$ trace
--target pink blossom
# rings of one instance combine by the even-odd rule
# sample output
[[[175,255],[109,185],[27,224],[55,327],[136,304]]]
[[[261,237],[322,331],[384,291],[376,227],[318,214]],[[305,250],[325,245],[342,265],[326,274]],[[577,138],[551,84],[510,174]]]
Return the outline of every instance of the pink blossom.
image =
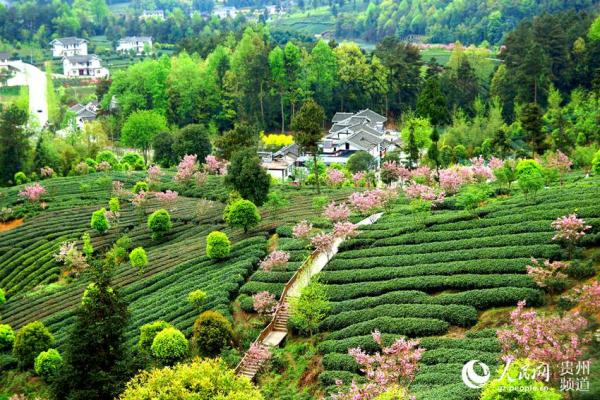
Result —
[[[274,295],[267,291],[262,291],[257,293],[252,296],[254,310],[259,314],[263,316],[271,315],[274,311],[277,303]]]
[[[153,165],[148,168],[148,181],[151,183],[156,183],[160,181],[160,178],[162,174],[161,168],[157,165]]]
[[[488,164],[491,169],[494,170],[500,168],[502,168],[504,165],[504,161],[499,158],[495,157],[492,157],[489,162]]]
[[[137,208],[143,206],[146,200],[147,194],[144,190],[140,190],[137,194],[135,194],[131,200],[130,200],[133,206]]]
[[[154,195],[159,201],[166,204],[166,208],[171,208],[178,198],[178,192],[169,190],[164,191],[166,192],[155,192]]]
[[[118,211],[112,211],[110,210],[105,212],[105,217],[112,223],[118,221],[120,214]]]
[[[350,214],[350,210],[348,206],[341,203],[336,206],[335,202],[330,202],[325,209],[323,214],[325,217],[333,222],[343,221],[347,220]]]
[[[89,173],[90,168],[88,164],[84,162],[79,162],[75,167],[75,172],[79,175],[85,175]]]
[[[394,161],[385,161],[382,166],[383,171],[387,172],[391,176],[393,181],[400,179],[402,184],[411,177],[411,171],[405,167],[399,164]]]
[[[205,171],[198,171],[194,174],[194,178],[197,186],[202,186],[207,182],[208,178],[208,173]]]
[[[427,166],[420,166],[415,169],[411,171],[411,178],[416,181],[422,181],[428,183],[430,183],[432,178],[431,169]]]
[[[572,165],[572,161],[565,154],[558,150],[555,154],[551,154],[547,157],[546,164],[549,168],[555,168],[562,174],[569,172]]]
[[[324,233],[320,233],[311,238],[311,243],[315,250],[320,253],[326,252],[327,254],[331,249],[335,239],[332,235]]]
[[[327,170],[327,178],[330,184],[334,186],[336,186],[340,185],[344,182],[345,178],[345,175],[340,171],[336,169],[332,168],[331,168]]]
[[[486,166],[485,165],[485,161],[482,156],[471,159],[472,164],[471,169],[474,180],[478,182],[485,182],[489,180],[493,180],[494,176],[491,168]]]
[[[63,242],[60,246],[58,253],[54,254],[54,259],[59,262],[63,263],[71,272],[78,274],[87,268],[88,265],[84,255],[80,252],[76,246],[76,242],[72,241],[73,242]]]
[[[306,239],[310,233],[312,229],[312,224],[305,220],[304,220],[299,223],[293,227],[292,232],[293,236],[299,239]]]
[[[451,168],[447,169],[443,169],[439,171],[439,185],[442,190],[449,194],[454,194],[458,192],[461,187],[466,183],[464,174],[460,173],[459,169],[455,168]]]
[[[42,196],[46,193],[46,189],[37,182],[32,185],[26,187],[21,191],[19,192],[19,196],[24,198],[31,202],[35,202],[39,201]]]
[[[580,309],[586,314],[591,315],[597,315],[600,311],[600,284],[598,281],[594,281],[593,283],[574,290],[576,296],[576,300]]]
[[[350,222],[338,222],[334,224],[333,232],[333,236],[338,238],[342,238],[344,239],[358,235],[358,233],[356,229],[356,225]]]
[[[248,363],[259,366],[261,368],[263,367],[264,363],[268,361],[271,357],[271,352],[267,346],[256,342],[254,342],[250,347],[246,353],[245,359],[246,359]]]
[[[104,172],[108,171],[112,168],[109,162],[105,161],[101,161],[96,167],[96,171],[100,172]]]
[[[341,391],[332,397],[336,400],[369,400],[375,398],[390,388],[399,384],[407,385],[413,380],[418,368],[418,363],[425,349],[418,347],[419,342],[415,340],[397,339],[388,347],[383,346],[380,332],[376,330],[372,335],[375,342],[381,347],[381,351],[371,355],[359,348],[348,349],[348,354],[352,356],[359,365],[367,380],[365,384],[358,384],[353,380],[348,391]],[[342,381],[336,381],[337,385],[341,387]]]
[[[526,358],[538,362],[558,365],[565,361],[576,361],[583,353],[582,345],[588,340],[580,335],[587,326],[587,321],[577,313],[568,313],[563,316],[550,316],[538,315],[535,310],[525,311],[525,301],[519,301],[517,308],[510,314],[511,324],[510,329],[498,330],[497,335],[502,348],[504,358]]]
[[[535,281],[538,286],[543,288],[548,286],[548,279],[566,279],[567,275],[561,272],[567,268],[567,264],[563,262],[546,260],[541,265],[535,258],[531,258],[532,265],[526,267],[528,275]]]
[[[281,268],[287,264],[289,260],[289,253],[277,250],[270,253],[260,264],[260,266],[264,271],[269,272],[273,269]]]
[[[185,155],[182,160],[178,165],[177,170],[174,180],[180,182],[187,182],[192,177],[194,173],[197,169],[196,161],[198,157],[195,155]]]
[[[428,186],[415,183],[413,183],[403,190],[409,199],[419,199],[436,203],[442,203],[445,198],[445,192],[437,192],[432,188]]]
[[[41,177],[45,178],[52,177],[54,174],[54,170],[50,167],[44,166],[46,167],[44,167],[40,169],[40,173]]]
[[[586,224],[583,219],[578,218],[576,214],[572,214],[558,218],[550,225],[557,231],[551,240],[562,240],[566,242],[574,244],[585,235],[587,230],[591,229],[591,226]]]
[[[375,211],[375,210],[384,206],[384,199],[382,195],[383,191],[377,189],[365,192],[355,192],[349,197],[349,201],[353,208],[355,208],[359,213],[364,214],[369,214]]]
[[[352,175],[352,179],[355,186],[357,188],[366,177],[367,176],[366,172],[362,171],[359,171]]]
[[[117,181],[112,181],[112,190],[114,194],[119,195],[123,192],[124,187],[123,182],[116,180]]]
[[[205,159],[204,170],[211,174],[218,174],[225,175],[227,167],[227,162],[224,160],[220,160],[216,158],[216,157],[212,155],[208,155]]]

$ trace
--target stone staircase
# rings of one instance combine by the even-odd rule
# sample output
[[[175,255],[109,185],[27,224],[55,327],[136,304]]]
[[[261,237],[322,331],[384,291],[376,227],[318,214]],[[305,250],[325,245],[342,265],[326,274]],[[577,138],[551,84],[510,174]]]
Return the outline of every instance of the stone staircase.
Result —
[[[275,317],[274,324],[274,331],[282,331],[287,333],[287,327],[289,316],[288,304],[285,300],[281,305]]]

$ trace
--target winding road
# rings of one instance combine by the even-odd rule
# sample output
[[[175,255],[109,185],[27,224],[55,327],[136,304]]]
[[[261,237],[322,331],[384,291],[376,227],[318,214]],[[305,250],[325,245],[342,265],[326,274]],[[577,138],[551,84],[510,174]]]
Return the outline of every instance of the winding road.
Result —
[[[44,127],[48,121],[47,86],[46,74],[38,68],[32,65],[18,61],[12,61],[7,64],[18,71],[18,75],[8,81],[8,85],[14,86],[19,85],[28,85],[29,89],[29,107],[32,118],[36,118],[40,127]]]

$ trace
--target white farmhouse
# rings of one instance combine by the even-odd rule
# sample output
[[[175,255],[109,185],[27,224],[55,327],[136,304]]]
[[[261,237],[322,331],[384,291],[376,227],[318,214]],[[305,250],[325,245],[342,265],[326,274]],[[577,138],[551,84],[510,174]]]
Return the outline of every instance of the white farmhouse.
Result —
[[[65,38],[61,38],[55,39],[49,43],[52,45],[52,51],[53,57],[60,57],[80,55],[88,55],[88,41],[84,39],[73,37],[67,37]]]
[[[262,160],[261,164],[271,176],[280,180],[284,181],[294,173],[294,166],[300,155],[298,144],[292,144],[282,148],[278,151],[274,153],[267,152],[259,154]]]
[[[152,38],[148,36],[133,36],[131,37],[126,37],[119,40],[116,50],[118,52],[129,52],[133,49],[137,54],[141,54],[145,52],[147,48],[152,48]]]
[[[213,8],[212,15],[216,16],[221,19],[229,18],[233,18],[240,12],[235,8],[237,7],[222,6],[218,6]]]
[[[108,76],[109,72],[106,68],[102,67],[101,60],[98,56],[93,54],[91,55],[80,55],[63,57],[63,74],[68,77],[87,78],[102,78]]]
[[[98,110],[93,108],[98,105],[96,104],[98,103],[93,102],[83,105],[78,103],[70,107],[68,110],[75,114],[74,117],[77,128],[81,130],[84,128],[85,123],[95,120],[97,114],[96,111]]]
[[[142,15],[141,14],[140,19],[156,19],[163,20],[165,19],[165,15],[164,10],[143,10]]]

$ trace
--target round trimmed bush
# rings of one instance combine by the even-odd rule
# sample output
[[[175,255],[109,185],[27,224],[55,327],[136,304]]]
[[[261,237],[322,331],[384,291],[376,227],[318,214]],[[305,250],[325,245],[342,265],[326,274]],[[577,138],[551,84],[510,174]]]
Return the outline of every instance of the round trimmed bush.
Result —
[[[115,197],[111,197],[109,201],[109,210],[114,213],[119,212],[120,210],[120,203],[119,198]]]
[[[30,181],[29,179],[24,172],[20,171],[16,173],[15,172],[14,179],[15,185],[19,185],[27,183]]]
[[[128,153],[124,155],[121,161],[126,164],[132,169],[139,171],[145,169],[145,162],[143,158],[140,154],[131,152]]]
[[[161,363],[167,365],[171,365],[183,359],[188,354],[188,342],[182,332],[172,326],[159,332],[155,337],[152,343],[151,350],[153,356]]]
[[[3,352],[12,349],[15,339],[15,334],[11,326],[7,324],[0,324],[0,352]]]
[[[4,304],[6,301],[6,299],[5,294],[3,289],[0,289],[0,305]]]
[[[164,329],[174,327],[167,322],[162,320],[158,320],[141,326],[140,331],[140,335],[138,343],[138,348],[142,351],[150,352],[152,344],[156,335]]]
[[[47,382],[52,380],[57,374],[63,365],[63,359],[59,352],[55,349],[51,349],[41,352],[36,358],[34,364],[34,370],[37,375],[43,378]]]
[[[90,223],[91,229],[94,229],[100,233],[104,233],[110,228],[110,224],[106,216],[106,211],[105,207],[93,212]]]
[[[193,329],[192,344],[201,356],[214,357],[218,356],[221,352],[223,348],[230,344],[233,337],[233,331],[231,323],[221,314],[215,311],[206,311],[197,318],[194,324]]]
[[[194,308],[199,309],[204,305],[207,295],[203,290],[198,289],[198,290],[191,291],[188,295],[188,301]]]
[[[118,161],[116,156],[113,152],[108,150],[105,150],[98,153],[95,161],[99,164],[103,162],[104,161],[108,162],[112,167],[114,167],[118,165]]]
[[[226,210],[224,218],[229,225],[233,227],[240,227],[244,229],[244,232],[247,232],[249,228],[256,226],[261,221],[261,217],[255,204],[248,200],[240,199],[231,204]]]
[[[230,254],[231,248],[231,243],[226,234],[222,232],[218,231],[212,231],[208,236],[206,240],[206,254],[209,258],[214,259],[222,259],[226,257]]]
[[[149,190],[149,186],[147,182],[143,181],[137,181],[132,189],[132,192],[137,194],[143,190],[144,192],[148,192]]]
[[[171,218],[169,212],[164,209],[160,209],[153,212],[148,218],[147,223],[148,227],[152,232],[152,236],[154,239],[158,238],[162,236],[172,229],[172,225]]]
[[[16,335],[13,348],[13,355],[17,358],[19,365],[22,369],[27,369],[33,366],[35,358],[40,352],[45,351],[52,347],[54,343],[54,338],[52,335],[42,322],[36,321],[26,325],[19,330]]]
[[[145,250],[141,247],[137,247],[132,250],[129,255],[130,264],[141,272],[142,274],[144,270],[148,263],[148,259]]]

